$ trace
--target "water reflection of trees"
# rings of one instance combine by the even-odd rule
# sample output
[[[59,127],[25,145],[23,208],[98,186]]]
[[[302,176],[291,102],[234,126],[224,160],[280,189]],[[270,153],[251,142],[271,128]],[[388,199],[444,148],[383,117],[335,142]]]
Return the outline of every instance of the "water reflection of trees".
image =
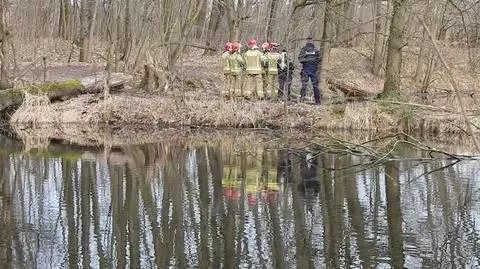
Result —
[[[234,143],[193,147],[180,141],[170,143],[122,148],[111,153],[107,159],[92,160],[41,158],[23,155],[1,156],[0,161],[0,267],[138,268],[165,268],[173,265],[180,268],[235,268],[239,267],[310,268],[372,268],[387,262],[394,268],[413,267],[439,268],[457,265],[467,267],[479,261],[477,216],[480,209],[474,202],[479,197],[477,183],[470,179],[479,171],[467,165],[459,165],[417,178],[425,171],[434,170],[446,163],[410,164],[396,161],[365,171],[342,169],[358,163],[358,157],[328,155],[264,147],[244,148]]]

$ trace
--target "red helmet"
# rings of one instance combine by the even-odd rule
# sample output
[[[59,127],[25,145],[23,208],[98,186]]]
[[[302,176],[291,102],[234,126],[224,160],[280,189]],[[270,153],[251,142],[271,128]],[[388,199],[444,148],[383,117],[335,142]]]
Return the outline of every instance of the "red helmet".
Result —
[[[262,45],[262,49],[266,51],[270,50],[271,48],[271,43],[269,41],[265,41]]]
[[[240,51],[240,50],[242,46],[239,42],[233,42],[232,49],[232,51]]]
[[[279,44],[274,42],[270,43],[270,48],[273,50],[277,50],[279,48]]]
[[[232,49],[232,42],[228,41],[230,42],[225,43],[224,47],[224,51],[231,51]]]
[[[247,46],[251,49],[258,48],[257,45],[257,41],[254,39],[250,39],[249,41],[248,39]]]

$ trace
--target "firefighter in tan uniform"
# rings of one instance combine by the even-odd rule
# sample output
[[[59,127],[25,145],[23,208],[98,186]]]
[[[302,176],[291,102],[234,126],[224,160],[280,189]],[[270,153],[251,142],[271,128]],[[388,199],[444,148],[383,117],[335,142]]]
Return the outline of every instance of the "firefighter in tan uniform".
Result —
[[[262,52],[259,51],[256,40],[250,39],[247,44],[249,49],[245,52],[246,70],[246,86],[244,90],[244,97],[248,99],[252,97],[252,94],[256,94],[257,98],[263,99],[265,97],[263,89],[262,78],[262,67],[261,63],[264,59]]]
[[[232,46],[232,53],[231,53],[229,58],[229,62],[231,73],[231,87],[230,94],[234,93],[235,96],[240,97],[242,96],[241,82],[241,78],[243,69],[245,62],[243,58],[240,53],[241,45],[240,43],[236,42],[234,42]]]
[[[265,54],[266,69],[266,81],[267,85],[266,92],[267,98],[273,98],[277,94],[278,88],[278,69],[277,65],[280,59],[281,55],[278,51],[278,47],[279,47],[277,43],[270,43]]]
[[[231,71],[230,67],[229,60],[231,53],[233,44],[231,42],[227,42],[224,46],[224,51],[221,56],[223,68],[224,79],[225,87],[224,85],[223,95],[227,98],[233,95],[233,94],[234,93],[230,92],[232,88],[231,81]]]

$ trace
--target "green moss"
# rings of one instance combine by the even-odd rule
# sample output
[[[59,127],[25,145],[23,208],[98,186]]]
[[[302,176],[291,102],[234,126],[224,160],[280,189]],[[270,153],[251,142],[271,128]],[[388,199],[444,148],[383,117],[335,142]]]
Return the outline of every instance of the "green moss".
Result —
[[[337,116],[339,117],[343,117],[345,113],[346,105],[347,104],[342,104],[340,105],[336,105],[332,106],[332,113]]]
[[[14,100],[19,97],[23,97],[23,92],[25,91],[31,94],[46,93],[59,90],[76,89],[80,89],[82,86],[79,80],[71,79],[70,80],[55,82],[49,82],[36,84],[18,88],[11,88],[1,91],[0,92],[0,99],[7,100]]]
[[[391,92],[384,92],[378,95],[377,98],[377,99],[389,101],[400,101],[401,97],[401,92],[399,91],[395,91]]]
[[[31,94],[35,94],[48,92],[57,90],[61,90],[81,88],[82,86],[79,80],[73,79],[68,80],[55,82],[45,82],[18,88],[12,88],[2,91],[2,94],[8,95],[9,94],[15,94],[25,91]]]
[[[59,90],[74,89],[81,88],[82,86],[79,80],[74,79],[70,79],[70,80],[61,81],[57,82],[48,82],[32,85],[25,88],[26,91],[32,94],[44,93],[52,91]]]

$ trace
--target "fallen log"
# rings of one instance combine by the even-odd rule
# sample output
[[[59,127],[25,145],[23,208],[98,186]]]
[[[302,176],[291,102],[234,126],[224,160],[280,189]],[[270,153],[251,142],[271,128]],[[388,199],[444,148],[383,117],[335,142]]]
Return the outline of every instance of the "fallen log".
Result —
[[[327,84],[329,89],[333,91],[340,91],[348,98],[361,98],[369,96],[370,95],[372,95],[364,90],[363,90],[346,84],[340,81],[331,78],[327,78],[326,81]]]
[[[73,79],[62,81],[40,83],[20,88],[13,88],[0,91],[0,113],[14,109],[22,104],[25,92],[31,94],[45,94],[51,101],[55,101],[84,94],[90,94],[103,92],[107,79],[107,74],[104,73],[96,75],[90,76],[78,79]],[[133,76],[120,73],[111,73],[109,83],[110,92],[121,89],[126,84],[133,80]]]

